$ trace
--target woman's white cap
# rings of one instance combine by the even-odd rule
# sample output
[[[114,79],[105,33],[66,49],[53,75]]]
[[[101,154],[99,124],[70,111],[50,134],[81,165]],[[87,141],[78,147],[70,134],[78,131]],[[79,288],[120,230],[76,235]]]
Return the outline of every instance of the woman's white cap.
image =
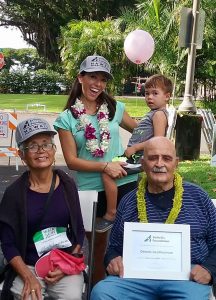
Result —
[[[106,74],[109,79],[113,79],[113,77],[111,73],[111,68],[109,63],[105,58],[101,56],[93,55],[94,56],[89,56],[81,63],[79,73],[86,72],[102,72],[106,73]]]

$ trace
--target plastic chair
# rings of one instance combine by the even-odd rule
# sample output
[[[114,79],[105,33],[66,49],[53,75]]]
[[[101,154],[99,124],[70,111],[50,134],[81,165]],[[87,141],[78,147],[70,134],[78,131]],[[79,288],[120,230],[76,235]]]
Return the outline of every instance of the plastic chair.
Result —
[[[87,300],[90,299],[91,288],[92,282],[92,272],[93,266],[94,260],[93,262],[94,252],[95,231],[95,223],[97,206],[97,202],[98,192],[93,190],[88,190],[90,191],[79,191],[79,196],[82,215],[83,219],[84,227],[86,232],[90,232],[92,233],[91,242],[89,249],[88,262],[88,274],[87,295]]]
[[[174,132],[176,123],[177,115],[177,111],[174,106],[170,105],[167,109],[168,113],[168,125],[166,137],[172,140],[174,137]]]

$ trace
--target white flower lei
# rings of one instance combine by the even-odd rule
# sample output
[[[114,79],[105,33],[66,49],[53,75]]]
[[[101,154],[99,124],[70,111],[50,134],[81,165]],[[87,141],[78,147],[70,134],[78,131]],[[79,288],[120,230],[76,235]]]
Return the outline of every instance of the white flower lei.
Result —
[[[83,103],[82,103],[80,99],[76,99],[75,105],[71,106],[73,113],[78,120],[79,118],[79,128],[84,130],[84,135],[86,139],[86,149],[95,157],[103,157],[105,152],[107,152],[107,151],[109,147],[110,134],[108,126],[109,122],[109,114],[108,107],[106,102],[101,105],[97,113],[97,118],[99,126],[100,132],[100,140],[99,142],[95,134],[96,130],[91,123],[86,112],[86,110]]]

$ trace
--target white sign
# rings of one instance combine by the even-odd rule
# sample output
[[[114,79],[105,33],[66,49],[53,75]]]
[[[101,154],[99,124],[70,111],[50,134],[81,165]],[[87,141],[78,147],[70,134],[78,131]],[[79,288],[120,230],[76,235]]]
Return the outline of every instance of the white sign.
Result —
[[[8,136],[8,114],[6,113],[0,113],[0,138],[7,138]]]
[[[190,249],[190,225],[167,224],[145,223],[141,223],[125,222],[124,227],[123,261],[124,269],[124,278],[138,278],[149,279],[172,280],[189,280],[189,276],[191,268]]]
[[[216,166],[216,125],[215,123],[213,129],[213,134],[212,147],[211,156],[212,154],[211,161],[211,166]]]

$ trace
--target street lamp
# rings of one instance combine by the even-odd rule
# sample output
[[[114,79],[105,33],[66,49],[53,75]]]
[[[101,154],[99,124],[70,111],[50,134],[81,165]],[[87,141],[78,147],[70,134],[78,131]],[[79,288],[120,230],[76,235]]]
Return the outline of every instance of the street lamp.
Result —
[[[196,113],[196,107],[193,100],[193,88],[194,76],[195,66],[196,54],[197,40],[198,24],[199,24],[198,20],[200,9],[200,0],[193,0],[192,20],[191,24],[192,30],[190,44],[188,48],[188,58],[187,65],[186,80],[185,87],[184,98],[178,109],[178,111],[183,112],[189,112]]]

